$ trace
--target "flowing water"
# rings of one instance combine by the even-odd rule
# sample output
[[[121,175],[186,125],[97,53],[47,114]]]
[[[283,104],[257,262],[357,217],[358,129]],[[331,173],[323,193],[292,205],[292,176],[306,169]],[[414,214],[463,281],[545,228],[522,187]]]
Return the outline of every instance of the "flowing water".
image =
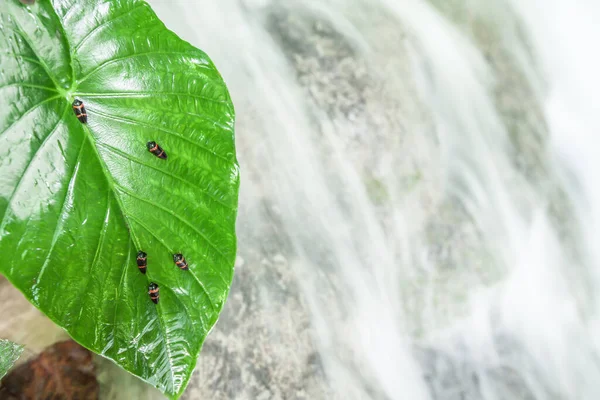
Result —
[[[237,111],[237,149],[242,171],[236,276],[224,314],[207,341],[186,398],[237,399],[326,399],[491,400],[600,399],[600,249],[596,235],[600,222],[600,186],[595,174],[600,171],[600,101],[600,57],[595,50],[600,33],[600,4],[592,0],[220,0],[150,0],[168,27],[209,54],[228,83]],[[104,398],[121,398],[125,386],[131,391],[127,398],[150,396],[137,381],[106,366]]]

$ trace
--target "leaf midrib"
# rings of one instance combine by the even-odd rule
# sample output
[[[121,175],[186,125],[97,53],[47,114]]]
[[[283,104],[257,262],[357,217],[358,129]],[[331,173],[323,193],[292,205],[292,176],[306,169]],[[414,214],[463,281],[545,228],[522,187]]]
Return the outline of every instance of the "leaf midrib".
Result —
[[[71,71],[71,80],[70,87],[73,88],[75,81],[75,74],[73,62],[73,57],[71,49],[71,45],[68,36],[65,31],[64,26],[60,18],[53,5],[54,4],[50,4],[50,7],[56,17],[57,21],[58,21],[59,27],[63,35],[66,46],[69,53],[69,64]],[[56,85],[56,80],[55,83]]]
[[[124,212],[125,208],[120,197],[116,192],[115,183],[107,167],[96,146],[96,142],[87,126],[83,125],[82,127],[86,137],[89,141],[94,153],[99,161],[101,168],[109,186],[109,190],[115,198],[126,223],[130,237],[137,249],[141,249],[142,248],[138,239],[134,232],[132,225],[129,220],[130,217]],[[162,314],[158,309],[159,305],[157,305],[156,313],[163,332],[163,338],[168,356],[168,362],[170,367],[169,372],[171,377],[172,391],[176,390],[175,376],[173,372],[174,368],[171,353],[167,331]],[[149,277],[147,274],[146,278],[149,283]]]

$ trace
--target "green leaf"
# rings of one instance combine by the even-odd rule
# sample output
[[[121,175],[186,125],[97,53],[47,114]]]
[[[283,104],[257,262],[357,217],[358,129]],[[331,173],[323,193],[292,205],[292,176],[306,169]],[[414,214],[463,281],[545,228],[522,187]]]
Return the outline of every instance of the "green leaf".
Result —
[[[175,398],[182,394],[193,370],[204,339],[217,320],[232,282],[236,246],[235,227],[239,179],[234,142],[234,111],[228,91],[219,73],[206,55],[169,31],[145,2],[136,0],[39,0],[29,7],[16,0],[2,0],[0,14],[0,270],[32,303],[63,328],[80,344],[106,357]],[[73,99],[84,101],[89,123],[81,124],[72,110]],[[148,253],[147,275],[140,273],[135,262],[138,249]],[[145,146],[155,140],[168,154],[166,161],[153,155]],[[150,281],[160,285],[160,302],[155,306],[147,294]],[[190,267],[187,272],[174,265],[173,253],[183,253]]]
[[[8,341],[9,340],[0,339],[0,379],[3,378],[18,359],[23,352],[24,346]]]

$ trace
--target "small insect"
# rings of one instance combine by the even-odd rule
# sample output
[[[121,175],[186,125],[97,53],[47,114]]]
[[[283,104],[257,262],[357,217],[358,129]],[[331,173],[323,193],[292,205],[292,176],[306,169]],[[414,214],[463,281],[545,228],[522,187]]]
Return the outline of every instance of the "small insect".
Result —
[[[147,147],[149,151],[159,158],[162,159],[167,159],[167,155],[163,149],[154,141],[151,141],[147,143]]]
[[[175,263],[180,269],[184,270],[188,270],[188,265],[183,255],[179,253],[173,255],[173,259]]]
[[[159,300],[159,286],[155,283],[153,282],[149,284],[148,293],[152,301],[156,304],[158,304]]]
[[[81,123],[86,124],[87,122],[87,114],[83,102],[76,98],[72,104],[72,105],[74,113]]]
[[[142,274],[146,274],[147,264],[147,255],[144,251],[139,251],[137,255],[137,264],[139,269]]]

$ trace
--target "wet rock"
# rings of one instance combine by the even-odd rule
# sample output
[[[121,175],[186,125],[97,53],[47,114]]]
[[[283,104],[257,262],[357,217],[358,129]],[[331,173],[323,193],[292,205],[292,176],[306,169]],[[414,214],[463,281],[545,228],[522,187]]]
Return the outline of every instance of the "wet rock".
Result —
[[[480,365],[467,357],[463,354],[446,352],[441,349],[416,347],[413,353],[420,362],[424,372],[424,377],[433,400],[479,400],[487,397],[483,393],[497,393],[499,399],[506,400],[518,399],[523,400],[537,400],[519,370],[507,365]]]
[[[230,296],[218,323],[204,345],[196,370],[182,399],[210,398],[215,400],[244,399],[285,399],[289,398],[306,399],[333,398],[312,341],[313,332],[309,322],[309,316],[302,301],[294,272],[288,261],[289,256],[281,253],[265,254],[247,252],[240,255],[244,260],[244,267],[237,270]]]
[[[72,399],[98,399],[99,393],[99,387],[96,377],[96,370],[91,352],[72,341],[65,341],[54,344],[44,351],[37,357],[13,369],[3,380],[0,389],[0,398],[7,400],[51,399],[67,400]]]

